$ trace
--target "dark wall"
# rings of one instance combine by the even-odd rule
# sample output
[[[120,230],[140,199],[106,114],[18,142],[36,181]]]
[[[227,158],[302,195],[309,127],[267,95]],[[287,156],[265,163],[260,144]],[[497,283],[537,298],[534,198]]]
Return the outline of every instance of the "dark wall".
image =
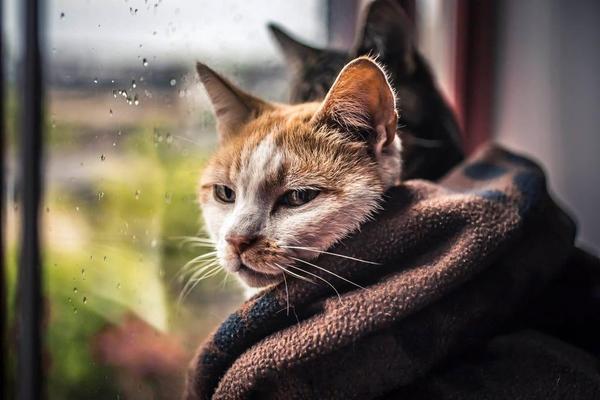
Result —
[[[495,124],[496,137],[511,148],[528,153],[538,158],[547,168],[550,187],[579,222],[579,239],[581,243],[600,252],[600,25],[600,1],[527,0],[509,0],[501,3],[498,36]]]

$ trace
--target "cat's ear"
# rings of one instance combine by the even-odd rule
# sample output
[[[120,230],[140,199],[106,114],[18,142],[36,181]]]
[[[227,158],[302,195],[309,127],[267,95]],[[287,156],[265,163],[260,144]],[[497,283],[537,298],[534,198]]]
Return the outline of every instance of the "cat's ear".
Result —
[[[303,66],[312,60],[318,58],[322,51],[322,50],[313,47],[303,43],[292,36],[281,27],[274,23],[269,23],[268,28],[271,34],[279,46],[284,56],[287,65],[295,71],[301,70]]]
[[[374,147],[376,155],[393,143],[396,136],[397,115],[395,103],[395,95],[382,68],[374,61],[367,57],[360,57],[347,64],[340,73],[317,112],[313,117],[313,122],[319,124],[336,125],[343,130],[358,135]]]
[[[272,108],[270,104],[249,94],[246,93],[218,74],[203,63],[197,62],[197,70],[199,77],[207,92],[209,98],[213,106],[217,122],[217,128],[221,142],[225,141],[229,138],[236,135],[240,128],[249,121],[257,117],[261,113]]]
[[[412,73],[415,68],[415,57],[413,27],[408,17],[400,5],[394,0],[373,0],[366,8],[363,14],[362,30],[360,30],[351,53],[355,57],[366,55],[377,56],[387,65],[396,71],[406,74]]]

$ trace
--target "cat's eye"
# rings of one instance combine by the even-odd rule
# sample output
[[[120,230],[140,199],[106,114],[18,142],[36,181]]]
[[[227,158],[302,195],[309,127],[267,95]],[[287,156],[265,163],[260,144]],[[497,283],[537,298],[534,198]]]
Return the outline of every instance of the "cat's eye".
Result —
[[[235,201],[235,192],[230,188],[224,185],[214,185],[213,188],[214,195],[217,200],[222,202],[225,203],[234,203]]]
[[[314,189],[298,189],[296,190],[291,190],[285,193],[279,200],[279,204],[284,206],[291,207],[298,207],[307,203],[314,199],[321,191]]]

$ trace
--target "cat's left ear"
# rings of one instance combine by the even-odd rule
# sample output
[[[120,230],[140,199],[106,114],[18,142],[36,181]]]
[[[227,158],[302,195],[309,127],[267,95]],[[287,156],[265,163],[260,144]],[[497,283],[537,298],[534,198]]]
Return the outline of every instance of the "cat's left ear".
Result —
[[[352,57],[364,55],[376,55],[399,75],[411,75],[416,67],[413,28],[408,17],[396,0],[374,0],[366,6],[359,34],[351,52]]]
[[[269,31],[277,43],[283,54],[287,65],[295,72],[300,72],[305,65],[309,64],[319,57],[323,52],[323,50],[318,49],[302,42],[289,33],[279,25],[274,23],[269,23],[268,26]]]
[[[394,93],[382,68],[374,61],[367,57],[360,57],[347,64],[340,73],[313,119],[318,124],[336,125],[344,131],[358,134],[375,148],[375,153],[379,154],[392,144],[396,138],[397,118]]]
[[[220,141],[223,142],[236,135],[245,124],[258,116],[261,112],[274,108],[271,104],[246,93],[237,87],[204,64],[197,62],[197,70],[199,77],[205,88],[212,103],[217,121],[217,127]]]

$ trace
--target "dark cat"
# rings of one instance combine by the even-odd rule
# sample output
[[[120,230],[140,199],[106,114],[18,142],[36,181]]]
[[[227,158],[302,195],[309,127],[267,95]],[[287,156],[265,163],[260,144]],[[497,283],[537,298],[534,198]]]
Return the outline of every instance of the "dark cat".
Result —
[[[292,73],[291,101],[296,103],[322,99],[330,88],[340,70],[349,60],[362,55],[378,56],[378,61],[386,68],[397,96],[399,113],[398,132],[402,139],[404,165],[402,179],[418,178],[436,180],[464,158],[460,138],[460,131],[453,113],[440,92],[429,67],[414,45],[411,24],[401,7],[392,0],[375,0],[366,7],[354,47],[348,52],[312,47],[297,40],[276,25],[270,23],[269,28],[282,50],[289,68]]]

